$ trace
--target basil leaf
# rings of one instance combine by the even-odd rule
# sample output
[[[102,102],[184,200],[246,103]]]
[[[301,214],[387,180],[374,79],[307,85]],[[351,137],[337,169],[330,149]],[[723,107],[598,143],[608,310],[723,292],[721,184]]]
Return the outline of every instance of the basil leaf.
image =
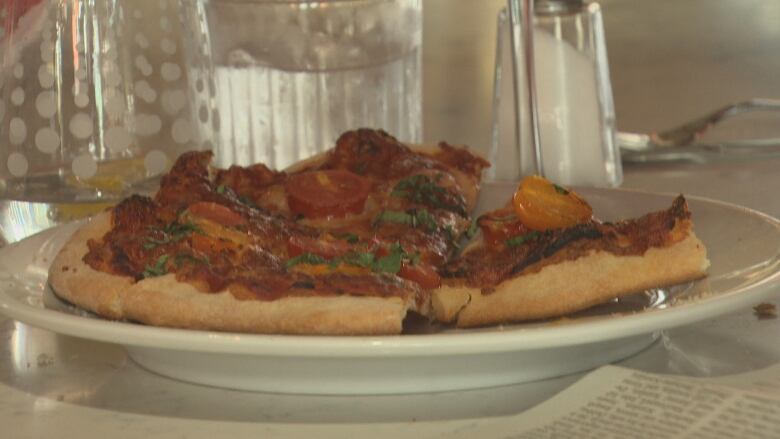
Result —
[[[378,259],[372,266],[373,271],[395,274],[400,270],[402,262],[406,259],[408,255],[400,244],[401,243],[395,242],[389,249],[389,254]]]
[[[448,210],[463,215],[466,213],[465,208],[465,201],[453,194],[449,194],[447,189],[436,184],[443,178],[443,174],[437,174],[434,179],[426,175],[419,174],[407,177],[399,181],[392,190],[391,195],[396,197],[405,198],[416,203],[424,204],[431,207]]]
[[[527,242],[531,240],[536,239],[542,234],[537,231],[533,231],[522,235],[515,236],[506,240],[505,243],[508,247],[516,247],[522,245]]]
[[[375,219],[375,223],[384,222],[390,222],[400,224],[408,225],[414,228],[421,226],[425,227],[430,232],[436,231],[439,227],[435,217],[426,209],[416,209],[408,212],[386,210],[381,212]]]
[[[148,241],[143,244],[143,248],[146,250],[150,250],[156,248],[157,246],[165,244],[169,242],[170,241],[164,240],[156,240],[153,238],[147,237],[146,240]]]
[[[389,222],[408,225],[413,225],[414,220],[412,215],[405,212],[388,210],[384,210],[376,217],[375,222]]]
[[[147,237],[142,247],[146,250],[150,250],[162,245],[164,245],[179,241],[184,239],[193,233],[206,234],[199,227],[192,223],[181,223],[174,222],[167,224],[161,229],[157,228],[163,235],[163,236],[160,240],[152,237]]]
[[[377,260],[373,265],[374,271],[396,274],[400,271],[402,260],[402,253],[398,252],[394,252],[382,257]]]
[[[466,232],[465,235],[467,239],[471,239],[478,231],[479,227],[476,221],[473,221]]]
[[[359,238],[356,234],[350,233],[345,233],[337,236],[338,238],[343,240],[347,242],[347,243],[354,244],[359,242]]]
[[[568,195],[570,192],[570,191],[561,186],[557,185],[558,184],[553,184],[553,186],[555,190],[558,194],[564,195]]]
[[[371,268],[375,261],[375,257],[374,253],[368,252],[362,252],[360,253],[351,253],[341,258],[341,261],[347,264],[365,268]]]
[[[143,272],[143,277],[146,278],[161,276],[167,274],[167,267],[166,265],[170,255],[164,254],[159,256],[154,265],[147,265]]]
[[[168,224],[162,229],[165,233],[176,236],[181,235],[186,235],[194,232],[201,234],[205,234],[198,226],[191,222],[183,223],[173,222]]]
[[[294,266],[301,264],[310,264],[314,265],[327,263],[328,261],[324,258],[318,255],[311,253],[304,253],[298,256],[288,259],[285,264],[288,269]]]
[[[415,228],[417,224],[424,226],[430,231],[432,232],[438,229],[438,224],[435,218],[428,210],[424,209],[420,209],[415,211],[413,216],[415,225],[414,224]]]

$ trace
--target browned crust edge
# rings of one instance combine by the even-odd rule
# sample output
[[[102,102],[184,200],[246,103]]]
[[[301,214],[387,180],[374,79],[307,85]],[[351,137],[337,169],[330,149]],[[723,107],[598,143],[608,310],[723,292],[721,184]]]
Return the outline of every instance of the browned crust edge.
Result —
[[[49,281],[55,293],[69,302],[107,318],[132,320],[156,326],[192,329],[277,334],[354,335],[400,334],[406,313],[415,306],[413,299],[343,296],[330,297],[314,296],[285,298],[273,301],[239,301],[226,291],[213,294],[200,292],[189,284],[176,281],[174,274],[133,282],[131,278],[105,273],[93,269],[81,259],[88,251],[87,240],[101,238],[110,229],[110,213],[101,213],[81,228],[70,238],[54,260],[49,272]]]
[[[620,297],[650,288],[664,287],[704,277],[709,264],[704,245],[691,230],[684,239],[670,246],[648,249],[643,255],[629,256],[619,256],[603,251],[594,251],[586,256],[573,260],[546,266],[537,272],[514,277],[499,284],[494,291],[484,295],[478,288],[454,285],[446,285],[432,293],[432,307],[435,318],[443,322],[455,322],[458,327],[470,327],[562,316]]]

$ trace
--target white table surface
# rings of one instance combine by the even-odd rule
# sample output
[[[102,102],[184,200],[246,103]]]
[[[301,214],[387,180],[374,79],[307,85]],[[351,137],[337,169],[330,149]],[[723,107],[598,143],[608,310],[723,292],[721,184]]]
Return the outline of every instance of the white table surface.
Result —
[[[40,330],[0,316],[0,412],[1,438],[178,438],[247,437],[334,438],[370,434],[372,438],[443,437],[460,427],[522,412],[574,383],[580,374],[527,384],[471,391],[389,396],[299,396],[232,391],[177,382],[145,371],[131,361],[121,347],[112,344],[88,341]],[[618,364],[644,371],[692,376],[711,376],[750,371],[780,362],[780,319],[758,320],[750,308],[720,318],[663,332],[661,339],[646,350]],[[780,159],[700,164],[675,164],[626,166],[624,187],[704,196],[736,203],[779,217]],[[429,34],[443,50],[427,50],[428,75],[471,62],[480,79],[491,69],[492,53],[485,55],[483,50],[491,50],[492,19],[497,1],[488,2],[494,7],[485,14],[469,14],[469,9],[483,2],[454,0],[445,7],[442,0],[426,2],[430,18],[449,9],[454,19],[472,17],[482,20],[465,28],[435,31]],[[463,135],[462,143],[488,139],[489,114],[485,114],[491,87],[483,80],[470,89],[459,83],[460,95],[451,98],[446,85],[426,93],[426,125],[434,139],[445,138],[444,132],[467,133],[469,117],[474,121],[474,133]],[[619,10],[634,2],[607,1]],[[771,302],[780,305],[780,290]],[[484,24],[487,36],[479,32],[479,23]],[[427,18],[425,23],[439,23],[441,19]],[[616,98],[625,109],[623,97],[616,92]],[[607,17],[607,23],[619,23],[616,17]],[[479,53],[476,60],[468,58],[468,53]]]

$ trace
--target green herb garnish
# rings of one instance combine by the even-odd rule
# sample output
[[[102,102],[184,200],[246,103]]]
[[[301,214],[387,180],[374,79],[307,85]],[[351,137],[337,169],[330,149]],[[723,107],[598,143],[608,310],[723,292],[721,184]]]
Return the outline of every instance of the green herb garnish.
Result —
[[[533,231],[528,233],[512,237],[506,240],[505,243],[508,247],[516,247],[522,245],[527,242],[531,240],[536,239],[542,234],[537,231]]]
[[[388,222],[408,225],[412,226],[412,215],[408,213],[399,211],[384,210],[376,217],[375,221],[376,223],[383,222]]]
[[[227,191],[227,186],[225,185],[218,185],[216,189],[216,192],[219,194],[225,194]]]
[[[311,253],[304,253],[294,257],[286,261],[285,267],[289,269],[294,266],[301,264],[310,264],[314,265],[319,264],[323,264],[329,261],[318,255]]]
[[[359,237],[356,235],[352,233],[343,233],[345,234],[341,234],[337,235],[338,238],[343,240],[351,244],[355,244],[359,242]]]
[[[466,239],[471,239],[478,232],[479,228],[479,227],[476,221],[472,221],[470,225],[465,234]]]
[[[348,264],[365,268],[372,268],[375,261],[375,257],[374,253],[370,252],[357,252],[353,253],[350,253],[340,258],[339,262],[343,262]]]
[[[169,258],[169,255],[164,254],[159,256],[154,265],[147,265],[144,270],[143,273],[144,278],[148,278],[160,276],[167,274],[167,262]]]
[[[400,270],[402,262],[402,253],[394,252],[390,254],[382,257],[377,260],[374,264],[372,268],[375,271],[395,274]]]
[[[405,198],[413,202],[426,205],[430,207],[448,210],[463,215],[466,213],[465,200],[458,196],[447,191],[447,189],[436,184],[442,178],[443,174],[438,174],[434,180],[430,176],[417,174],[403,179],[398,182],[393,189],[390,195],[398,197]]]
[[[555,190],[558,194],[564,195],[568,195],[570,192],[570,191],[563,187],[556,184],[553,184],[553,186]]]
[[[185,239],[192,233],[205,234],[199,227],[192,223],[181,223],[173,222],[160,229],[153,229],[162,233],[163,237],[159,239],[151,237],[147,237],[142,247],[147,250],[153,249],[161,245],[165,245]]]
[[[382,211],[375,219],[375,223],[384,222],[388,222],[408,225],[414,228],[421,226],[432,232],[438,230],[438,224],[435,217],[426,209],[413,209],[407,212],[387,210]]]
[[[346,264],[369,269],[375,272],[396,274],[400,269],[403,262],[406,261],[414,265],[419,263],[420,255],[407,253],[399,243],[395,243],[389,249],[389,254],[378,258],[374,252],[352,252],[338,258],[334,258],[329,260],[321,256],[311,253],[305,253],[290,259],[285,263],[288,269],[300,264],[310,264],[315,265],[326,264],[330,267],[334,268],[342,264]]]
[[[418,227],[416,226],[421,225],[428,229],[428,231],[433,231],[437,230],[438,226],[436,219],[428,210],[424,209],[415,210],[413,218],[413,227]]]

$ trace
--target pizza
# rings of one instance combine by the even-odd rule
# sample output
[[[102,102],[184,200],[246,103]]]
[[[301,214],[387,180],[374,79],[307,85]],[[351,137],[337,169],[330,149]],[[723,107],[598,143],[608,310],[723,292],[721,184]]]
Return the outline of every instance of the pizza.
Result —
[[[705,247],[694,233],[691,213],[683,196],[676,197],[668,209],[649,213],[641,217],[612,223],[601,222],[593,217],[591,206],[574,192],[536,176],[523,179],[508,205],[481,215],[477,222],[482,232],[462,253],[444,268],[442,274],[448,281],[432,292],[432,313],[438,321],[469,327],[562,316],[627,295],[648,289],[665,287],[704,277],[709,264]]]
[[[685,200],[679,196],[668,210],[616,223],[603,223],[593,218],[589,205],[573,192],[537,177],[525,178],[508,205],[473,219],[483,170],[490,164],[467,148],[443,143],[432,146],[409,146],[379,130],[360,129],[342,134],[332,149],[280,172],[260,164],[219,170],[211,165],[212,153],[205,151],[184,153],[163,178],[154,197],[133,195],[87,222],[67,241],[50,268],[49,281],[58,297],[103,317],[165,327],[274,334],[401,334],[407,314],[419,314],[443,325],[467,327],[561,316],[626,294],[705,276],[707,264],[705,246],[696,238]]]
[[[459,243],[471,226],[470,212],[476,203],[481,173],[488,163],[467,149],[446,144],[412,148],[381,131],[363,129],[342,134],[331,151],[282,172],[261,165],[216,169],[210,166],[211,152],[189,152],[180,157],[162,180],[155,197],[132,196],[92,220],[68,241],[50,268],[50,282],[57,296],[107,318],[132,320],[158,326],[246,332],[298,334],[373,334],[400,333],[406,312],[429,313],[430,291],[441,285],[440,268],[451,259]]]

